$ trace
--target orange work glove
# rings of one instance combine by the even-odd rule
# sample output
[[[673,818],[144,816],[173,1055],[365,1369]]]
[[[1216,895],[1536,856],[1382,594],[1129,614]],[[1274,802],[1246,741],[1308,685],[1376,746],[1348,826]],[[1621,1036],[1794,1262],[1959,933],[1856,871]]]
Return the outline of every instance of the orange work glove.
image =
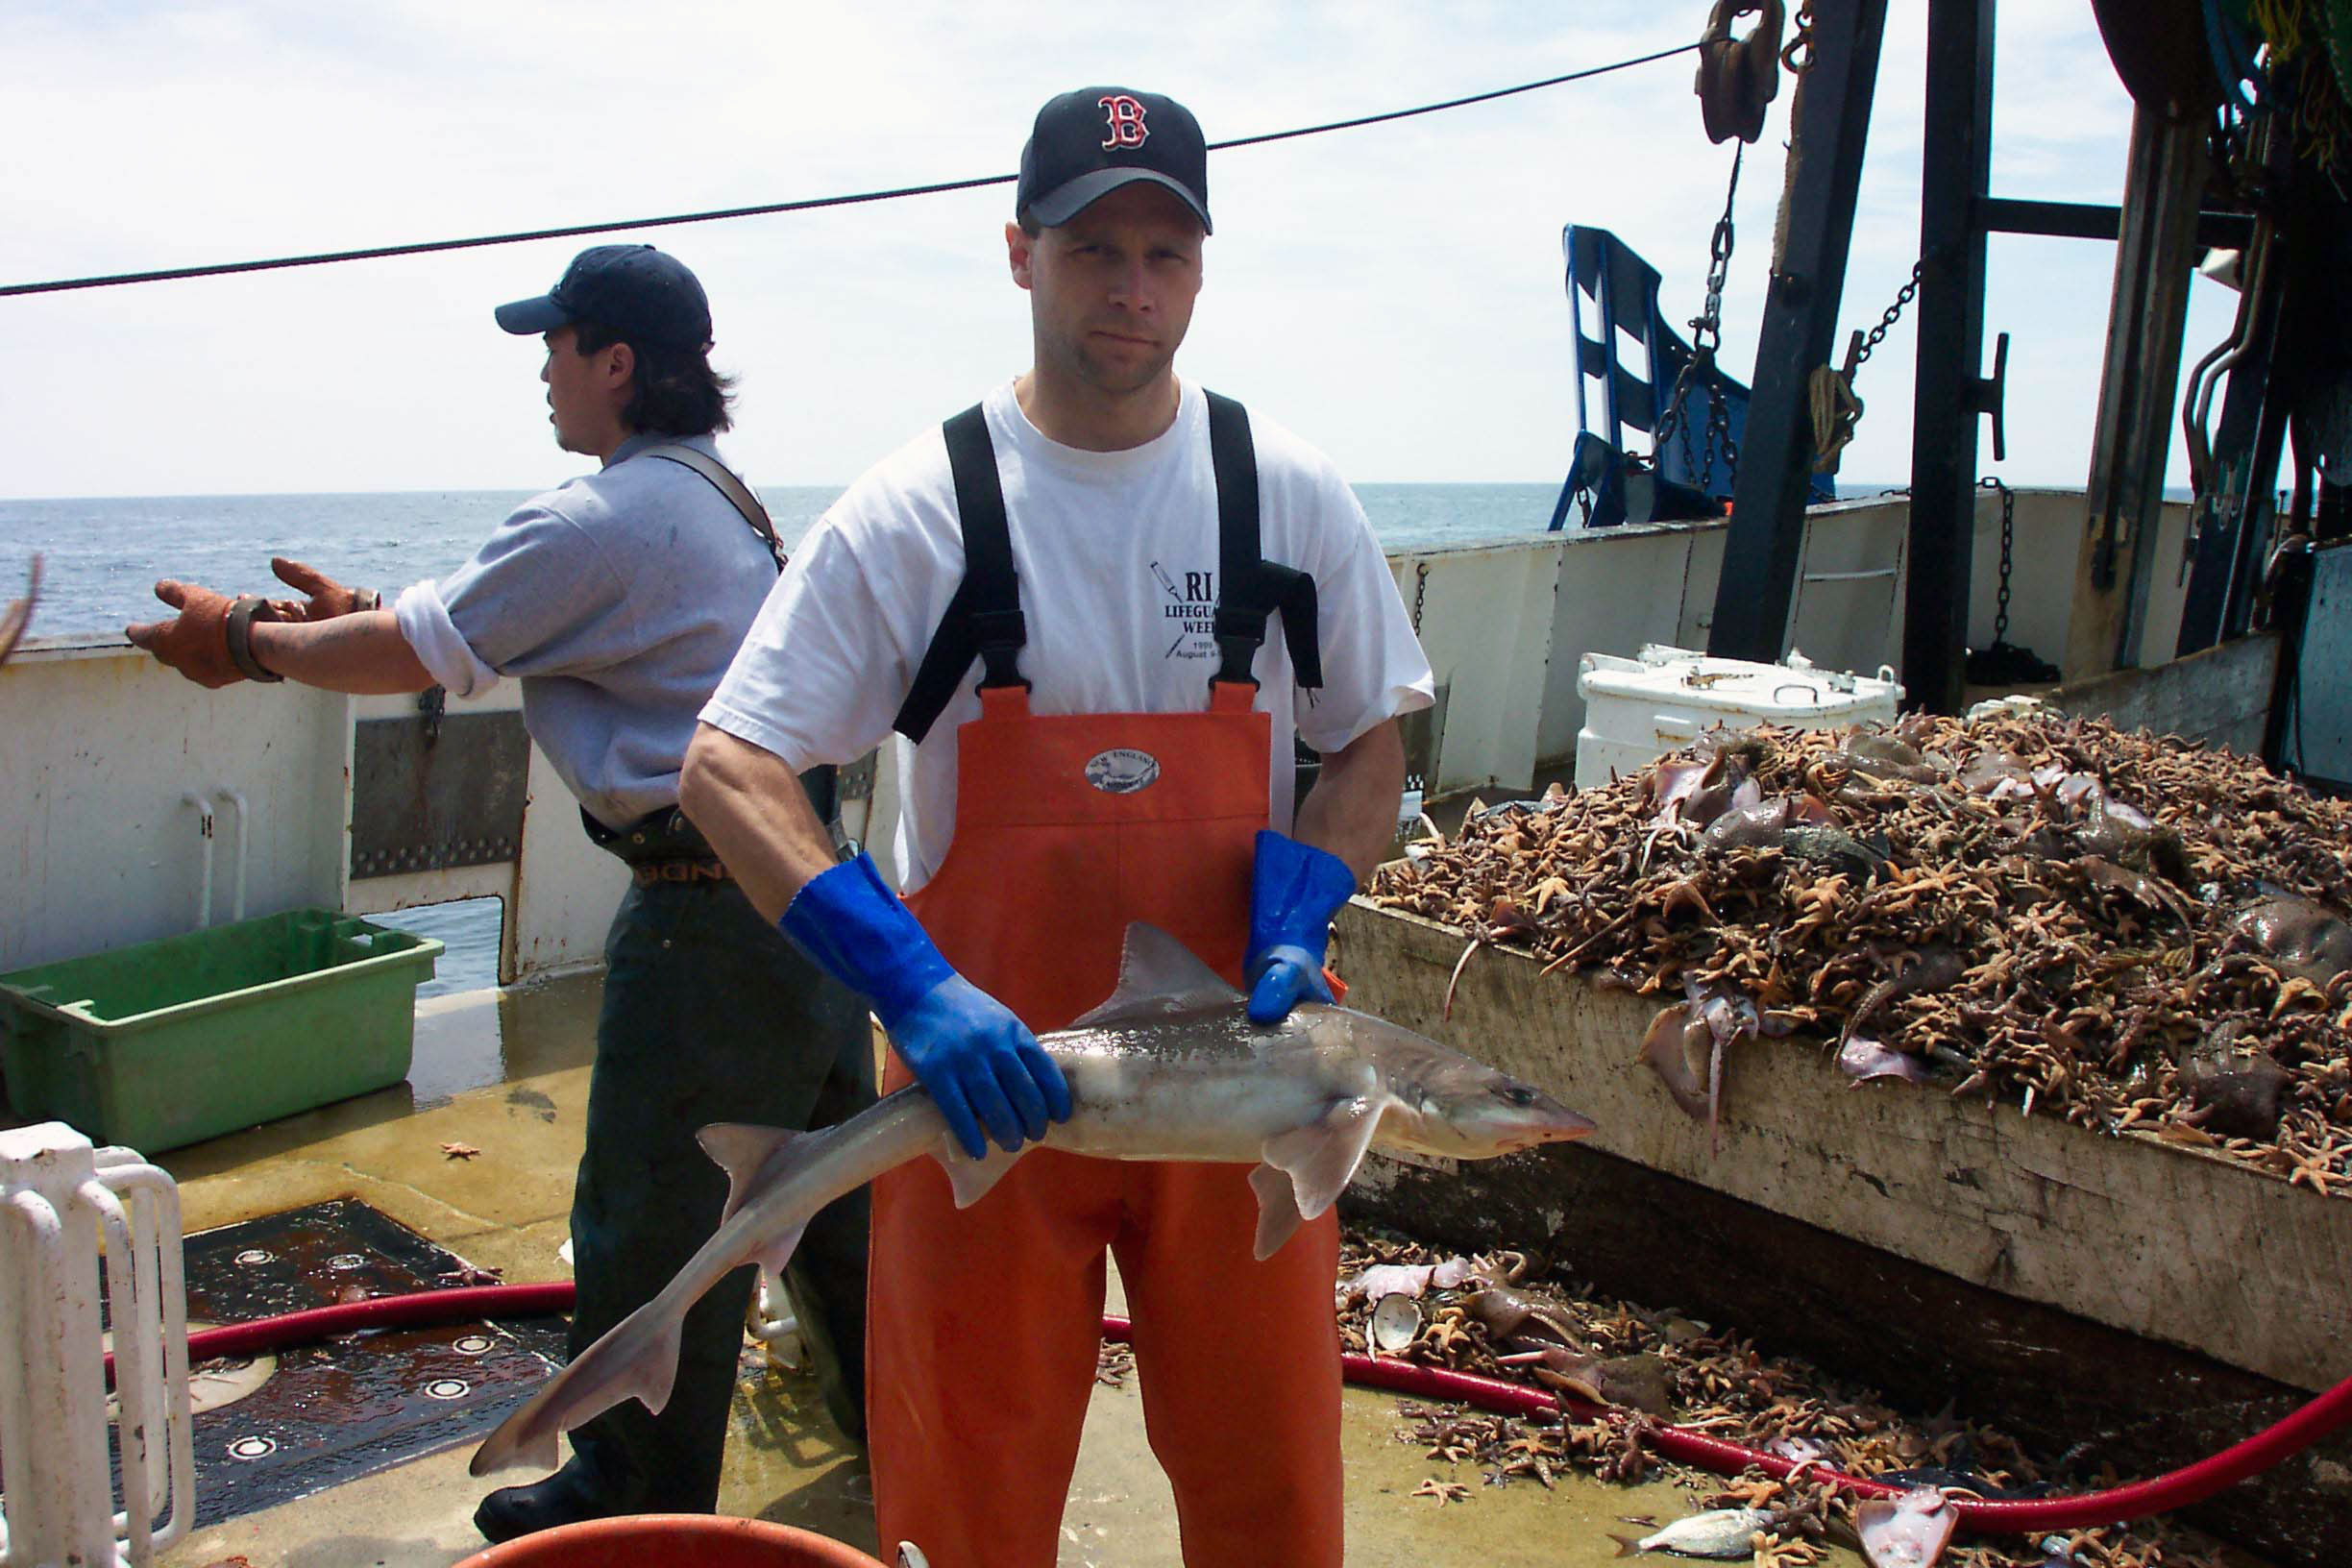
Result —
[[[241,667],[230,648],[230,619],[236,607],[250,603],[249,614],[260,619],[276,619],[264,600],[233,600],[199,585],[165,578],[155,585],[157,598],[181,613],[162,622],[132,625],[125,629],[128,639],[192,681],[210,690],[250,678],[278,679],[264,671]]]
[[[372,610],[381,607],[379,592],[347,587],[306,564],[282,557],[272,557],[271,568],[280,580],[307,597],[306,600],[274,600],[269,601],[276,620],[290,622],[319,622],[364,610]]]

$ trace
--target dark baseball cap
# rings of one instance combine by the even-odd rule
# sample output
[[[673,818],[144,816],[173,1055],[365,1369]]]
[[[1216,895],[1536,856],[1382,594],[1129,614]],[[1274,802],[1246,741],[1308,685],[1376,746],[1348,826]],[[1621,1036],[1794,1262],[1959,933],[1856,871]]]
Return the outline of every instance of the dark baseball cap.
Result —
[[[712,341],[712,326],[706,296],[697,278],[682,262],[648,244],[595,246],[576,256],[557,283],[545,295],[497,306],[495,319],[505,331],[520,334],[540,333],[583,320],[595,322],[627,336],[674,347],[700,348]]]
[[[1042,106],[1021,156],[1016,208],[1047,228],[1066,223],[1090,203],[1120,186],[1139,181],[1159,184],[1184,199],[1210,232],[1205,140],[1197,120],[1186,107],[1164,95],[1100,86],[1064,93]]]

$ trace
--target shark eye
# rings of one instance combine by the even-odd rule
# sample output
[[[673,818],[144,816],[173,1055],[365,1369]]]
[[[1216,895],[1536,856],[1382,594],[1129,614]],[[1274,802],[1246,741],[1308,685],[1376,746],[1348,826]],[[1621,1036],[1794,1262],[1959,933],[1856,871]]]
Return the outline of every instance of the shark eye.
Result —
[[[1497,1094],[1505,1103],[1517,1108],[1531,1107],[1534,1102],[1537,1095],[1532,1089],[1523,1085],[1514,1084],[1496,1090]]]

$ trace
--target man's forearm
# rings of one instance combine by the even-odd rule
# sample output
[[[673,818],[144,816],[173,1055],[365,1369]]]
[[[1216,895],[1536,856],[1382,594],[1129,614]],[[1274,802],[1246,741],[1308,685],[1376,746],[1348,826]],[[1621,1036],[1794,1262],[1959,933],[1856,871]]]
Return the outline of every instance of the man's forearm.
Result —
[[[1404,754],[1398,722],[1392,719],[1364,733],[1347,747],[1323,757],[1316,784],[1300,806],[1292,837],[1339,857],[1361,879],[1367,876],[1395,835],[1404,777]]]
[[[399,630],[393,612],[380,610],[354,613],[313,623],[256,621],[251,626],[250,648],[254,657],[266,670],[302,684],[356,695],[383,695],[423,691],[436,683]]]
[[[680,780],[679,802],[685,815],[706,838],[757,910],[770,921],[778,920],[805,883],[837,864],[831,834],[819,820],[794,770],[774,753],[704,723],[689,747]]]

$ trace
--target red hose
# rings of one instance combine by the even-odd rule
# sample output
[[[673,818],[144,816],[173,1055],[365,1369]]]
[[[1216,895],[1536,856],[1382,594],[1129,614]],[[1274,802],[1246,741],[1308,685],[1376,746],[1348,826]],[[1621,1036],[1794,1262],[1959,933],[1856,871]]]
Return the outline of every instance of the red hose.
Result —
[[[2061,1498],[1991,1501],[1953,1498],[1962,1525],[1978,1533],[2040,1533],[2119,1522],[2190,1507],[2352,1425],[2352,1379],[2348,1379],[2266,1430],[2183,1469],[2106,1491]],[[1470,1405],[1494,1413],[1530,1417],[1570,1411],[1585,1419],[1617,1414],[1604,1408],[1491,1378],[1350,1354],[1342,1356],[1343,1375],[1349,1383]],[[1752,1466],[1780,1480],[1804,1467],[1812,1477],[1866,1497],[1897,1496],[1910,1488],[1782,1458],[1686,1428],[1659,1425],[1648,1430],[1645,1436],[1663,1456],[1730,1476]],[[1105,1337],[1122,1341],[1130,1335],[1127,1319],[1105,1316]]]
[[[540,1284],[461,1287],[373,1298],[203,1330],[188,1335],[188,1358],[191,1362],[219,1358],[251,1356],[348,1333],[482,1318],[546,1315],[565,1311],[575,1303],[575,1285],[569,1281]],[[112,1377],[114,1359],[110,1351],[104,1358],[107,1376]]]
[[[2352,1425],[2352,1379],[2348,1379],[2266,1430],[2183,1469],[2118,1488],[2071,1497],[2009,1501],[1951,1500],[1963,1526],[1979,1533],[2038,1533],[2121,1522],[2193,1506]],[[573,1306],[576,1286],[568,1282],[441,1289],[345,1304],[198,1332],[187,1338],[190,1360],[248,1355],[339,1334],[468,1319],[545,1315]],[[1583,1418],[1615,1418],[1619,1412],[1516,1384],[1399,1360],[1344,1355],[1342,1375],[1352,1384],[1473,1406],[1490,1412],[1530,1418],[1568,1411]],[[1656,1425],[1644,1436],[1664,1457],[1728,1475],[1752,1467],[1780,1480],[1802,1468],[1815,1478],[1863,1496],[1892,1496],[1909,1488],[1789,1460],[1685,1428]],[[1129,1319],[1105,1315],[1103,1336],[1118,1343],[1131,1339]]]

